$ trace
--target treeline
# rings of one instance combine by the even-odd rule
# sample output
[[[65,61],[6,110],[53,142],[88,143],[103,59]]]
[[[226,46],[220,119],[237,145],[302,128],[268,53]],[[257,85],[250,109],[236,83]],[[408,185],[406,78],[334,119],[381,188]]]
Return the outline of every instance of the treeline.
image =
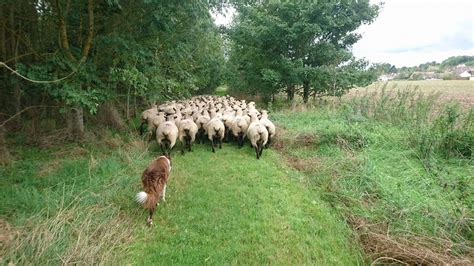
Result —
[[[372,66],[378,76],[386,74],[390,74],[394,75],[395,79],[420,79],[424,76],[418,74],[417,72],[432,72],[438,75],[432,76],[434,77],[446,79],[454,79],[459,78],[456,74],[456,67],[463,64],[467,67],[474,67],[474,56],[453,56],[444,60],[440,63],[435,61],[423,63],[417,66],[409,67],[404,66],[399,68],[389,63],[379,63]]]

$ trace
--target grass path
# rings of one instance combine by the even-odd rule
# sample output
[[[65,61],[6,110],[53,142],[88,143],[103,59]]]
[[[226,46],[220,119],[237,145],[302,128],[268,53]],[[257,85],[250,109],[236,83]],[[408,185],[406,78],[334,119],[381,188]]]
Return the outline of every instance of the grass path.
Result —
[[[289,170],[280,165],[280,156],[272,152],[265,151],[262,159],[257,162],[251,149],[247,147],[241,150],[227,144],[214,155],[207,146],[196,146],[195,152],[174,156],[172,173],[167,194],[167,202],[160,205],[157,212],[153,228],[146,228],[145,223],[146,214],[144,210],[139,218],[142,222],[128,262],[143,264],[155,263],[166,264],[199,264],[204,263],[217,264],[228,263],[251,264],[273,263],[280,264],[355,264],[362,259],[360,252],[349,241],[350,230],[342,219],[337,215],[298,179],[297,173]]]

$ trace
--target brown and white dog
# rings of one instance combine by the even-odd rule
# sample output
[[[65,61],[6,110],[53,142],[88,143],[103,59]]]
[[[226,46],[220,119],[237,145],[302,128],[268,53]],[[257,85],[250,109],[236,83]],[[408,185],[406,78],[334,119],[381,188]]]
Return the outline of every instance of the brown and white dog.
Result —
[[[152,225],[152,217],[158,204],[161,199],[165,200],[167,182],[170,174],[171,168],[171,161],[169,157],[164,156],[160,156],[151,162],[151,164],[147,167],[142,176],[143,191],[137,193],[136,197],[136,201],[141,204],[142,204],[145,209],[149,209],[149,215],[147,219],[147,225]]]

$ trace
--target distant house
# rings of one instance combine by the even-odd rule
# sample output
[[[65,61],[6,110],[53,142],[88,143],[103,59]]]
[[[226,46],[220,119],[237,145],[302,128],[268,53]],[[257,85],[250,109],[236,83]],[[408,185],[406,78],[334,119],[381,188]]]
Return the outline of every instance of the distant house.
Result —
[[[393,80],[394,79],[396,75],[394,74],[384,74],[380,76],[379,76],[378,80],[380,81],[384,81],[385,82],[391,80]]]
[[[471,78],[472,74],[470,73],[472,72],[467,70],[463,72],[458,75],[462,78]]]
[[[412,73],[409,78],[411,80],[436,80],[440,78],[438,74],[434,72],[430,72],[416,71]]]
[[[471,72],[470,71],[474,70],[472,67],[467,66],[464,64],[460,64],[455,67],[454,72],[456,75],[460,75],[460,74],[465,72],[467,71]]]

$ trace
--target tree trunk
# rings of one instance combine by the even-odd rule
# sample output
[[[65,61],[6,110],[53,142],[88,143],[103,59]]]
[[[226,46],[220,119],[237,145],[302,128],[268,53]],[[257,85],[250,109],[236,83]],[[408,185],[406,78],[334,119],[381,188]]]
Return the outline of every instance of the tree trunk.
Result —
[[[128,121],[130,118],[130,86],[127,90],[127,95],[126,110],[126,120]]]
[[[73,140],[79,140],[83,139],[84,135],[84,125],[83,108],[80,106],[73,106],[75,107],[70,107],[68,108],[67,117],[67,122],[69,138]]]
[[[308,102],[310,89],[309,82],[310,81],[306,80],[303,83],[303,100],[305,104]]]
[[[293,85],[287,85],[287,90],[286,88],[287,95],[287,99],[290,103],[291,102],[294,100],[295,89]]]
[[[8,165],[11,161],[11,156],[7,148],[5,138],[5,130],[3,126],[0,126],[0,165]]]
[[[6,52],[7,54],[6,43],[6,31],[5,29],[6,25],[1,25],[0,30],[0,54],[1,52],[0,59],[2,61],[6,61],[7,59]],[[4,9],[5,5],[2,5],[0,8],[0,19],[3,21],[7,20],[6,19],[6,17],[4,15]]]
[[[99,107],[98,114],[99,122],[106,126],[109,126],[118,130],[122,131],[126,129],[126,126],[124,121],[122,117],[114,104],[110,102],[108,102],[103,104]]]
[[[14,97],[15,113],[20,113],[21,109],[21,91],[19,81],[17,78],[17,84],[15,84],[14,93]],[[21,123],[21,114],[17,116],[15,120],[16,120],[17,126],[19,127]]]

